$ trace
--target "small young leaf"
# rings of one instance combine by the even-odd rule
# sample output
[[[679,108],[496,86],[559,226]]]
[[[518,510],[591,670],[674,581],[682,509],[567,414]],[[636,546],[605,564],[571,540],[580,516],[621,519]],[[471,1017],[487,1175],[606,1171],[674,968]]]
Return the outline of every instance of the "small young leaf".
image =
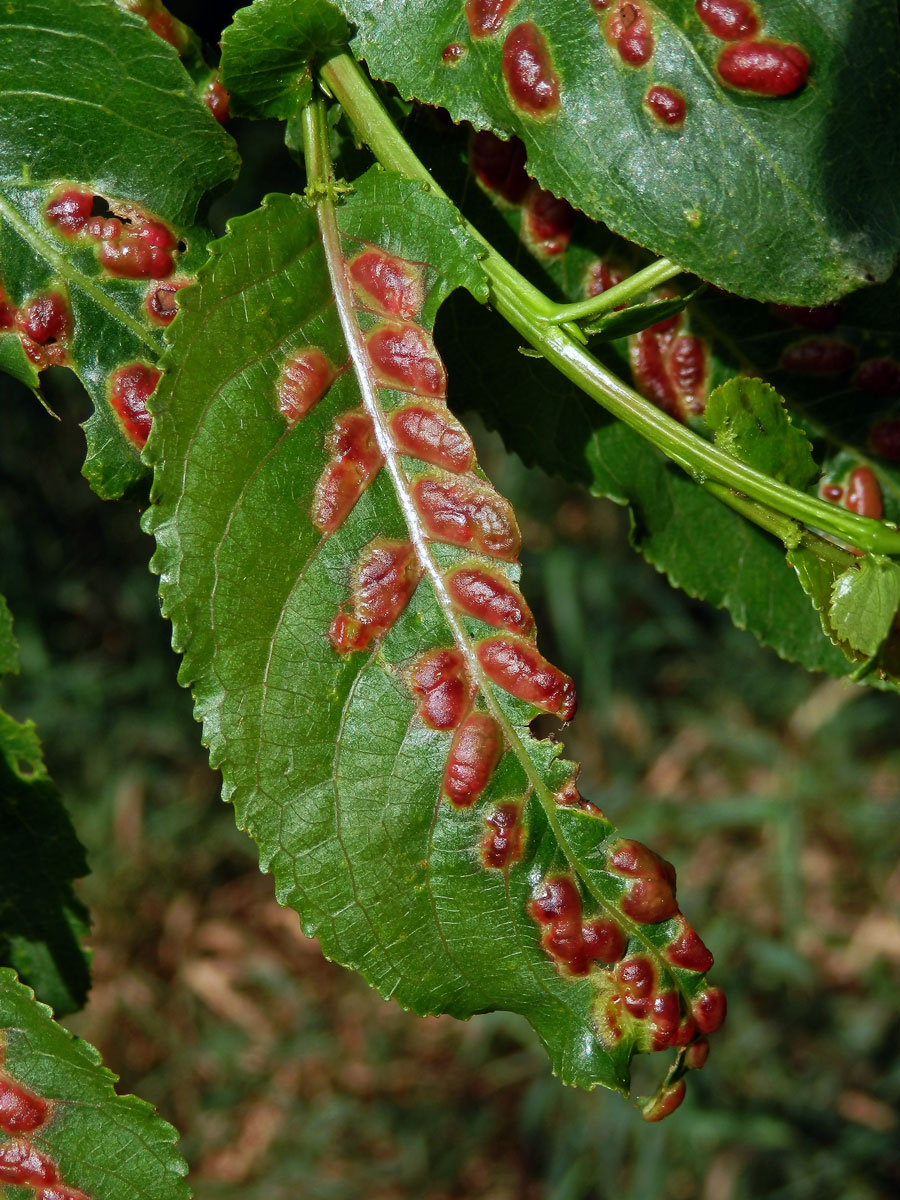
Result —
[[[0,964],[11,965],[36,992],[62,1014],[82,1007],[89,987],[88,956],[80,943],[89,931],[87,911],[74,894],[72,880],[87,874],[86,858],[57,792],[46,772],[40,743],[33,722],[19,723],[0,709],[0,943]],[[0,675],[17,669],[17,648],[13,638],[11,615],[0,597]]]
[[[607,312],[597,319],[584,326],[584,330],[587,334],[608,340],[627,336],[636,333],[683,311],[687,306],[703,289],[701,287],[685,295],[680,295],[631,305],[621,311]]]
[[[749,465],[799,489],[805,489],[820,471],[813,459],[810,445],[803,431],[793,426],[782,398],[774,388],[758,379],[737,376],[714,390],[708,401],[705,414],[707,424],[714,431],[716,445]]]
[[[176,1131],[156,1114],[149,1104],[133,1096],[118,1096],[114,1090],[115,1076],[103,1066],[98,1052],[86,1042],[71,1035],[52,1019],[52,1014],[9,969],[0,969],[0,1189],[3,1195],[66,1200],[184,1200],[191,1196],[184,1178],[187,1167],[175,1148]]]
[[[291,118],[308,102],[312,94],[312,64],[320,55],[349,41],[349,27],[338,11],[325,0],[308,0],[300,6],[293,0],[258,0],[254,4],[237,10],[233,24],[224,31],[222,42],[222,81],[230,93],[234,114],[243,116]]]
[[[175,314],[174,294],[205,259],[206,231],[192,223],[203,195],[236,173],[233,145],[198,97],[172,46],[151,32],[144,20],[110,3],[93,0],[11,0],[0,7],[0,97],[5,119],[0,158],[0,366],[33,386],[37,370],[58,363],[71,366],[86,386],[96,409],[84,426],[89,447],[84,472],[99,495],[116,497],[143,475],[140,452],[149,422],[141,403],[157,377],[152,365],[162,349],[162,330]]]
[[[853,648],[870,657],[876,653],[890,633],[900,602],[900,567],[892,561],[867,555],[855,566],[848,569],[835,580],[832,591],[829,618],[839,637]]]
[[[677,910],[669,868],[643,847],[621,842],[597,809],[582,800],[557,743],[532,737],[529,722],[543,710],[569,720],[574,709],[573,683],[537,651],[533,619],[518,589],[518,531],[511,510],[476,467],[469,437],[444,406],[446,374],[429,335],[437,307],[456,285],[485,297],[478,252],[448,202],[401,178],[373,170],[337,210],[326,196],[315,213],[297,198],[270,196],[261,211],[235,221],[187,298],[172,341],[148,450],[156,471],[147,526],[156,535],[161,594],[210,749],[239,823],[256,839],[281,901],[294,907],[329,956],[360,970],[382,993],[421,1013],[513,1009],[534,1023],[564,1081],[626,1089],[634,1052],[676,1044],[720,1023],[722,994],[703,979],[712,959]]]

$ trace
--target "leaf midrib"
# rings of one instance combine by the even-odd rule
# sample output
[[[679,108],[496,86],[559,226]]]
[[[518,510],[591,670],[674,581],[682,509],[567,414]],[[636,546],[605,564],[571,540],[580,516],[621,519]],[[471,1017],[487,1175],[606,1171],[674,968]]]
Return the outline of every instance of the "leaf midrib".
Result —
[[[630,936],[639,940],[654,958],[661,958],[661,952],[646,935],[641,925],[624,914],[595,887],[588,872],[571,846],[558,821],[555,799],[529,754],[518,732],[497,700],[448,593],[441,570],[433,556],[410,495],[407,481],[378,399],[378,385],[374,378],[358,321],[351,286],[346,274],[335,205],[329,196],[318,200],[316,208],[324,253],[335,298],[336,309],[355,370],[364,406],[372,420],[377,442],[385,461],[415,552],[434,590],[437,602],[491,715],[498,723],[536,794],[555,838],[567,860],[598,905],[627,929]]]

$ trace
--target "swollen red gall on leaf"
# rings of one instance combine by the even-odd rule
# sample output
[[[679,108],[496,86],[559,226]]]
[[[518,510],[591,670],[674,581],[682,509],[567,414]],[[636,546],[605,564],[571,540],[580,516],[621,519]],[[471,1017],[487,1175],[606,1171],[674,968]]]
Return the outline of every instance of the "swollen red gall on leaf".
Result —
[[[418,325],[380,324],[369,331],[366,337],[366,346],[376,376],[380,383],[387,387],[431,397],[443,397],[446,390],[446,371],[429,334]]]
[[[504,42],[502,61],[502,73],[513,105],[526,115],[537,118],[550,117],[559,108],[559,82],[554,70],[551,54],[543,34],[533,22],[525,22],[511,29]]]
[[[36,1195],[35,1200],[91,1200],[86,1194],[77,1189],[58,1184],[54,1184],[40,1190]]]
[[[585,278],[584,291],[588,298],[599,295],[608,290],[628,277],[628,272],[620,265],[603,260],[596,260],[589,268]]]
[[[323,533],[332,533],[340,527],[362,494],[376,476],[384,461],[377,444],[371,418],[362,409],[349,411],[337,418],[326,444],[331,453],[331,460],[324,469],[316,485],[312,508],[312,523]]]
[[[782,305],[772,305],[772,311],[774,315],[791,324],[816,332],[828,332],[838,324],[841,318],[841,308],[837,303],[825,306],[813,307]]]
[[[381,632],[389,628],[406,607],[419,581],[421,575],[411,542],[376,541],[368,545],[362,553],[352,579],[352,592],[354,615],[363,623]]]
[[[334,649],[343,654],[365,649],[390,629],[408,604],[422,575],[410,542],[395,542],[376,539],[362,550],[351,579],[352,616],[340,611],[330,624],[328,635]]]
[[[663,879],[674,884],[674,870],[670,864],[640,842],[628,839],[616,839],[607,849],[607,868],[610,872],[624,877],[637,878],[641,877]]]
[[[838,374],[849,370],[854,366],[856,359],[856,351],[851,345],[838,339],[823,337],[812,337],[790,344],[781,354],[781,365],[785,370],[798,374],[821,375]]]
[[[629,355],[632,374],[638,390],[661,410],[678,419],[682,418],[681,406],[675,386],[666,368],[661,342],[652,329],[646,329],[629,339]]]
[[[621,910],[634,920],[642,924],[656,924],[673,916],[678,912],[678,905],[672,888],[666,881],[658,879],[637,879],[627,888],[620,901]]]
[[[704,409],[708,389],[709,355],[706,342],[695,335],[683,335],[676,338],[667,357],[668,372],[676,388],[680,392],[688,410],[698,412]]]
[[[533,251],[543,256],[554,257],[561,255],[568,247],[576,219],[576,211],[566,200],[557,198],[552,193],[534,185],[529,191],[524,205],[522,231],[524,238]]]
[[[726,1016],[727,1004],[725,995],[721,988],[715,987],[710,987],[701,992],[695,999],[692,1005],[692,1014],[697,1028],[701,1034],[710,1034],[716,1031],[722,1024]]]
[[[510,802],[496,806],[486,817],[485,821],[488,828],[481,845],[482,860],[486,868],[505,870],[514,862],[520,859],[522,851],[522,830],[520,822],[520,809],[518,804]]]
[[[293,425],[310,411],[325,395],[339,374],[338,370],[324,352],[317,348],[310,347],[292,353],[284,363],[276,388],[279,409],[289,425]]]
[[[113,275],[125,278],[166,278],[175,267],[170,251],[145,238],[128,234],[122,236],[101,240],[98,252],[98,258],[102,266]]]
[[[400,452],[455,473],[470,471],[476,465],[474,448],[466,430],[449,412],[445,406],[430,406],[423,404],[413,404],[399,409],[390,414],[389,425],[394,442]]]
[[[891,358],[884,357],[869,359],[861,363],[854,374],[852,382],[857,388],[872,395],[883,396],[900,396],[900,362]]]
[[[210,79],[203,90],[202,97],[204,102],[218,123],[223,124],[229,120],[230,114],[230,96],[216,75]]]
[[[620,901],[622,911],[634,920],[644,924],[654,924],[674,916],[678,911],[674,890],[675,882],[674,868],[639,842],[619,839],[610,846],[607,857],[607,869],[612,873],[631,880]]]
[[[641,1110],[641,1115],[646,1122],[657,1122],[670,1115],[680,1106],[684,1098],[686,1090],[686,1082],[682,1079],[660,1091],[660,1093],[647,1102]]]
[[[678,997],[673,991],[659,992],[654,997],[648,1018],[651,1041],[651,1050],[660,1051],[672,1045],[677,1036],[681,1019],[681,1009]]]
[[[521,539],[513,511],[509,503],[488,485],[482,486],[462,480],[425,478],[416,481],[412,488],[412,498],[428,535],[432,539],[466,547],[505,560],[515,560],[520,549]]]
[[[603,817],[603,812],[596,804],[583,798],[577,786],[577,774],[569,778],[554,794],[554,799],[557,804],[563,807],[574,807],[593,816]]]
[[[656,984],[656,972],[652,963],[648,958],[639,955],[627,958],[618,963],[615,969],[614,977],[620,988],[620,996],[626,1010],[635,1018],[644,1019],[651,1011]]]
[[[662,124],[671,128],[678,128],[683,125],[686,114],[686,102],[684,96],[676,89],[667,85],[656,84],[649,88],[644,98],[644,102],[649,112]]]
[[[93,204],[93,196],[91,192],[75,189],[70,189],[53,196],[44,210],[47,221],[68,236],[74,236],[81,232],[91,215]]]
[[[759,20],[753,5],[745,0],[696,0],[695,9],[700,19],[715,36],[723,40],[729,41],[753,37],[759,30]]]
[[[521,203],[532,182],[525,170],[526,150],[520,139],[512,137],[506,142],[488,131],[481,131],[474,134],[471,142],[469,158],[471,167],[482,186],[491,193],[510,204],[516,205]]]
[[[723,81],[733,88],[762,96],[782,97],[794,94],[806,83],[810,68],[810,60],[804,50],[797,45],[770,40],[732,42],[722,50],[717,62],[718,73]]]
[[[349,261],[348,270],[357,296],[365,306],[383,315],[408,320],[416,319],[422,311],[425,294],[423,272],[421,268],[404,260],[395,257],[373,245]]]
[[[58,1169],[53,1161],[38,1151],[28,1140],[20,1137],[0,1145],[0,1181],[26,1186],[55,1183],[59,1178]]]
[[[622,929],[610,918],[597,918],[585,923],[581,930],[585,954],[588,959],[609,964],[619,961],[625,954],[627,941]]]
[[[462,656],[456,649],[437,649],[426,653],[417,660],[410,674],[411,687],[417,698],[417,707],[420,716],[430,728],[441,730],[457,729],[471,706],[472,689]]]
[[[844,496],[844,488],[838,484],[823,482],[820,487],[820,494],[823,499],[832,503],[838,503],[842,501]]]
[[[46,1121],[48,1113],[48,1102],[4,1074],[0,1074],[0,1129],[7,1133],[26,1132],[36,1129]]]
[[[862,516],[879,519],[883,516],[883,504],[881,491],[874,473],[867,466],[861,466],[854,469],[848,477],[844,503],[848,510]]]
[[[486,37],[497,33],[508,15],[518,2],[518,0],[466,0],[465,7],[465,14],[471,36],[476,39]]]
[[[575,884],[569,876],[546,877],[528,905],[528,911],[533,920],[541,927],[541,944],[544,950],[564,973],[583,975],[587,973],[589,966],[581,925],[582,911],[581,897]]]
[[[706,973],[713,965],[714,960],[712,954],[692,928],[684,922],[682,932],[670,942],[666,949],[666,958],[675,966],[700,973]]]
[[[504,627],[515,633],[528,634],[532,629],[535,622],[528,606],[518,589],[500,574],[495,574],[480,567],[469,567],[463,566],[452,571],[446,578],[447,589],[455,605],[464,612],[494,626]]]
[[[568,721],[573,718],[576,710],[576,697],[573,681],[543,657],[532,643],[522,639],[504,636],[487,639],[479,643],[476,648],[478,659],[489,679],[515,697],[543,709]]]
[[[696,1041],[686,1049],[684,1060],[684,1064],[687,1069],[695,1070],[700,1069],[704,1066],[708,1058],[709,1052],[709,1042],[704,1038]]]
[[[142,17],[146,20],[151,31],[171,45],[180,53],[186,48],[186,41],[172,17],[159,0],[117,0],[121,7]]]
[[[116,370],[110,377],[109,390],[110,403],[126,436],[136,448],[141,449],[145,445],[151,428],[152,418],[147,408],[147,401],[157,385],[161,372],[154,367],[141,363],[134,363]]]
[[[459,43],[450,43],[442,50],[442,62],[447,66],[457,66],[466,53],[466,47]]]
[[[187,280],[177,281],[168,280],[151,284],[148,290],[145,302],[145,307],[147,314],[151,320],[160,325],[169,326],[177,314],[177,305],[175,299],[177,291],[186,286]]]
[[[28,300],[18,314],[17,323],[22,333],[40,346],[52,342],[63,341],[71,331],[71,319],[66,298],[59,292],[54,291],[41,294]]]
[[[607,40],[615,47],[622,61],[629,65],[639,67],[648,63],[654,51],[654,42],[650,17],[641,3],[624,0],[617,0],[615,8],[611,10],[607,18],[605,31]]]
[[[443,792],[455,807],[470,808],[479,798],[487,785],[500,757],[502,746],[502,738],[499,727],[494,719],[487,714],[477,713],[469,716],[455,733],[450,749],[443,779]]]

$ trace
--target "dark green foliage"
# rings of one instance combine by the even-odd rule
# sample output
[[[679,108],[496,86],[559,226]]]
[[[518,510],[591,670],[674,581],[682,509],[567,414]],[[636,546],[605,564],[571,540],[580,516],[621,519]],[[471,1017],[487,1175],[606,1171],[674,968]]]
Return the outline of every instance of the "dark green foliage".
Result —
[[[45,766],[41,748],[33,722],[19,723],[0,709],[0,898],[0,964],[12,966],[41,999],[63,1015],[84,1005],[89,985],[88,956],[81,943],[89,929],[86,908],[74,895],[72,881],[88,872],[83,851]],[[9,610],[0,598],[0,675],[19,670]]]
[[[143,474],[138,452],[124,434],[109,404],[109,374],[123,364],[155,361],[161,349],[161,331],[149,323],[144,309],[149,280],[114,277],[101,270],[91,239],[65,236],[43,216],[47,203],[65,187],[77,187],[100,196],[123,216],[133,205],[170,224],[186,249],[178,254],[177,279],[191,275],[204,260],[208,232],[194,221],[203,195],[233,177],[238,163],[232,144],[199,99],[173,48],[149,31],[144,20],[126,13],[109,0],[12,0],[0,10],[0,95],[6,128],[0,152],[0,287],[14,306],[53,289],[67,300],[72,326],[67,358],[92,397],[95,412],[84,425],[89,447],[84,472],[101,496],[118,497]],[[0,329],[0,363],[24,382],[38,382],[14,335]]]

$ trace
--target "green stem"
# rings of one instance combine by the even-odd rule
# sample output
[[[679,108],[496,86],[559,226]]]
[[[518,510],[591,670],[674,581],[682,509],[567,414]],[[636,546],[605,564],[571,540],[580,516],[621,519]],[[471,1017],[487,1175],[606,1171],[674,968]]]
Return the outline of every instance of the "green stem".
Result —
[[[683,268],[665,258],[660,258],[602,293],[583,301],[561,305],[553,305],[553,313],[543,316],[543,320],[561,324],[596,317],[627,303],[682,272]]]
[[[617,418],[643,436],[700,483],[713,481],[798,521],[824,531],[860,549],[881,554],[900,554],[900,531],[891,524],[853,514],[790,487],[728,455],[652,405],[605,367],[553,316],[568,307],[555,305],[517,271],[467,222],[467,229],[483,248],[482,266],[490,284],[492,306],[552,365]],[[435,193],[446,196],[396,128],[364,73],[351,55],[342,52],[321,67],[322,78],[355,125],[361,137],[384,166],[428,186]]]
[[[806,530],[794,520],[715,482],[707,481],[704,488],[722,502],[756,525],[780,540],[787,549],[805,549],[814,552],[818,558],[829,563],[839,574],[860,561],[848,551]]]

